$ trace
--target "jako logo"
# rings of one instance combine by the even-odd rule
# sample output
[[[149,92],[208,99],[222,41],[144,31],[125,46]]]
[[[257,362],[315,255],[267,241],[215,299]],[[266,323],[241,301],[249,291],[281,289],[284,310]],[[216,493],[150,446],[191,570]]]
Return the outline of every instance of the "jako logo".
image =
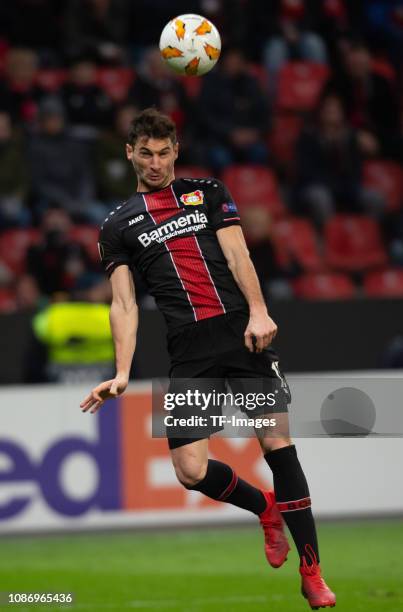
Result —
[[[136,217],[132,219],[129,220],[129,226],[131,226],[143,220],[145,215],[141,214]]]

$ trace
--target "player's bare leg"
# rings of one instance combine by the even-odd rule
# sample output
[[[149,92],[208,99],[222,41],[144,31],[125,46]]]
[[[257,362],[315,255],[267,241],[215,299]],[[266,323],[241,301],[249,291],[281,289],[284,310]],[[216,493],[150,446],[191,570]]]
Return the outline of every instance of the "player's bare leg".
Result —
[[[188,489],[196,490],[217,501],[224,501],[250,511],[258,515],[263,511],[267,503],[261,491],[239,477],[230,466],[222,462],[208,458],[208,438],[187,443],[182,439],[183,444],[176,448],[171,448],[171,455],[173,464],[178,480]]]
[[[272,470],[276,503],[278,509],[286,523],[297,547],[300,558],[300,572],[302,580],[302,594],[307,598],[312,610],[321,607],[334,607],[337,598],[327,586],[321,575],[317,537],[315,523],[311,509],[311,501],[308,485],[297,455],[296,449],[289,436],[289,425],[287,413],[265,415],[269,418],[276,418],[276,428],[255,429],[265,459]]]
[[[179,482],[187,488],[191,488],[204,479],[207,471],[208,459],[208,439],[202,439],[179,447],[171,449],[171,456],[174,469]]]

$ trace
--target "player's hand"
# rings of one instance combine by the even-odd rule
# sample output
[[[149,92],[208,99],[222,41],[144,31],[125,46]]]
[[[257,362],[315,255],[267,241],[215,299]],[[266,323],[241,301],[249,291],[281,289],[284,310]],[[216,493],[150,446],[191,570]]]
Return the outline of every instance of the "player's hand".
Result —
[[[94,413],[101,407],[105,400],[116,397],[124,392],[128,384],[128,378],[121,376],[116,376],[115,378],[101,383],[91,391],[91,392],[80,404],[83,413],[89,411]]]
[[[245,340],[245,344],[249,351],[259,353],[266,347],[269,346],[275,337],[278,329],[276,324],[266,312],[263,312],[258,314],[251,314],[250,317],[249,322],[244,334]],[[253,343],[253,337],[255,340],[255,347]]]

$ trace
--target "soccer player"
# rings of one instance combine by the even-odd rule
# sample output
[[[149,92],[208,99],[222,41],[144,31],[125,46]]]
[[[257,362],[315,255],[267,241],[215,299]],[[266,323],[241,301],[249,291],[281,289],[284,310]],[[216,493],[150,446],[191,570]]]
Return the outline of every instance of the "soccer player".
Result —
[[[82,411],[95,413],[106,399],[115,397],[125,392],[136,343],[138,312],[131,270],[135,268],[141,273],[165,318],[168,328],[168,348],[171,358],[170,379],[222,378],[231,380],[256,378],[265,379],[267,385],[280,383],[284,392],[271,416],[288,425],[288,388],[279,368],[277,356],[269,346],[276,335],[277,327],[269,315],[244,239],[236,206],[224,184],[215,178],[175,180],[174,165],[179,153],[175,125],[168,117],[153,109],[146,109],[133,119],[126,146],[127,158],[133,165],[138,180],[137,193],[110,212],[100,231],[99,246],[103,266],[111,281],[113,295],[110,317],[116,355],[116,376],[94,388],[81,404]],[[317,537],[307,481],[286,428],[284,434],[258,436],[264,457],[273,474],[274,490],[262,491],[242,479],[225,463],[208,458],[208,436],[168,438],[173,465],[179,481],[188,489],[196,490],[216,500],[233,504],[258,515],[264,533],[266,558],[272,567],[279,568],[287,558],[289,545],[283,529],[285,520],[299,553],[302,592],[313,609],[335,606],[335,597],[321,576]]]

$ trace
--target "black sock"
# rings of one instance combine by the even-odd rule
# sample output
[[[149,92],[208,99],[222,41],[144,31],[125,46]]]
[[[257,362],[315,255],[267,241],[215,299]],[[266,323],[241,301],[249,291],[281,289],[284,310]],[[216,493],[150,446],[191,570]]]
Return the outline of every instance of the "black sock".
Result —
[[[273,473],[274,488],[277,505],[289,529],[299,553],[302,565],[302,559],[304,555],[309,565],[312,561],[305,547],[311,545],[319,564],[319,557],[318,544],[315,524],[311,509],[311,503],[308,485],[297,455],[295,444],[266,453],[264,457]]]
[[[264,496],[260,490],[238,477],[231,467],[224,463],[209,458],[207,470],[205,477],[195,485],[187,488],[191,490],[196,490],[213,499],[220,501],[224,501],[257,514],[261,513],[265,510],[267,503]]]

